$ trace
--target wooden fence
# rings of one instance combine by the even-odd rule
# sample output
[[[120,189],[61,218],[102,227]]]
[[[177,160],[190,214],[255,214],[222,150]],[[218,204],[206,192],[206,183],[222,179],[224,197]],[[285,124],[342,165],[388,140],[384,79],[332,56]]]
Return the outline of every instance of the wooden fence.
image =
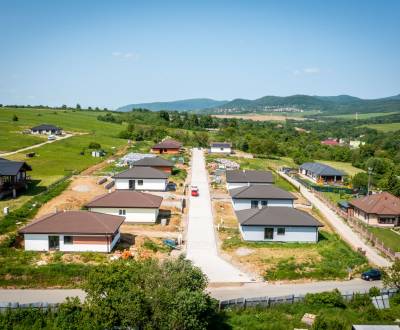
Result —
[[[386,256],[393,260],[400,257],[400,253],[392,250],[384,244],[384,242],[377,238],[373,233],[368,230],[366,225],[359,220],[351,216],[346,212],[341,209],[336,205],[335,205],[327,198],[320,192],[313,190],[313,193],[321,200],[332,210],[347,222],[349,226],[363,238],[367,240],[373,246],[382,253]]]

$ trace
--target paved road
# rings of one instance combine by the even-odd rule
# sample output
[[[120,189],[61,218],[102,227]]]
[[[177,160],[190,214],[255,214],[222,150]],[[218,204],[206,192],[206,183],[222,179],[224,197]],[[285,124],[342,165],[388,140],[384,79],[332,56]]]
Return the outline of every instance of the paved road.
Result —
[[[66,134],[66,135],[59,137],[58,136],[56,140],[47,141],[27,147],[15,151],[3,153],[0,153],[0,157],[7,156],[8,156],[33,149],[40,147],[44,145],[52,143],[65,139],[69,138],[75,135],[72,134]]]
[[[50,303],[60,303],[64,301],[67,297],[79,297],[83,301],[86,295],[85,292],[79,289],[0,289],[0,302],[22,303],[26,304],[31,303],[43,302]]]
[[[214,227],[211,201],[204,156],[203,151],[196,148],[192,149],[192,162],[191,185],[198,186],[200,196],[196,197],[190,197],[189,204],[188,222],[187,243],[187,258],[193,262],[196,266],[200,267],[207,276],[210,282],[251,282],[250,277],[223,259],[218,255]]]
[[[350,281],[326,281],[295,284],[278,284],[256,283],[247,283],[240,286],[232,287],[209,288],[208,291],[213,297],[219,300],[225,300],[238,298],[242,297],[246,298],[267,296],[269,297],[273,297],[289,295],[300,295],[308,293],[314,293],[326,291],[331,291],[337,288],[343,293],[352,293],[354,292],[363,293],[369,290],[372,286],[382,287],[381,281],[369,282],[358,279],[354,279]]]
[[[287,175],[283,173],[279,172],[279,174],[297,187],[299,187],[301,192],[305,198],[307,198],[315,207],[319,209],[335,230],[345,241],[356,249],[360,247],[366,251],[366,256],[369,261],[373,264],[380,267],[389,267],[392,263],[388,260],[380,255],[375,249],[365,243],[341,218],[324,203],[319,199],[312,193],[297,181]]]

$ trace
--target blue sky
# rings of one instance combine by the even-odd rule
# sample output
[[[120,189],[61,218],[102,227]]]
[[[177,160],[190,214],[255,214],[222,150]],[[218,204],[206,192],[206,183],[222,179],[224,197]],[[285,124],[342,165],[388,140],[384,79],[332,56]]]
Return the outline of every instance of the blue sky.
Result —
[[[400,93],[400,1],[358,1],[354,0],[340,1],[205,1],[89,1],[68,0],[62,1],[0,1],[0,104],[23,104],[74,105],[78,102],[85,106],[116,107],[130,103],[171,100],[200,97],[208,97],[218,99],[255,98],[267,95],[290,95],[295,94],[326,95],[349,94],[366,98],[384,97]]]

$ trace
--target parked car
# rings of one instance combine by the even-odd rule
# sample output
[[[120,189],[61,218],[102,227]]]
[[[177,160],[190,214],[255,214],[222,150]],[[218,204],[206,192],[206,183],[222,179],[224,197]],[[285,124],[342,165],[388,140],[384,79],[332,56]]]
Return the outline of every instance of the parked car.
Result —
[[[198,195],[199,197],[199,191],[197,186],[192,186],[191,189],[191,196],[197,197]]]
[[[49,135],[48,137],[48,141],[51,141],[56,140],[56,136],[54,135]]]
[[[380,270],[376,269],[370,269],[367,271],[362,273],[361,278],[368,281],[379,280],[380,280],[382,275]]]

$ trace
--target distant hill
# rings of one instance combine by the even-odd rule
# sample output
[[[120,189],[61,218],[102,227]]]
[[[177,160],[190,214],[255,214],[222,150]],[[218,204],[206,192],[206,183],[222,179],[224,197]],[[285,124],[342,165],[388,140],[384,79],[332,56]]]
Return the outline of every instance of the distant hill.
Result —
[[[205,112],[217,114],[222,113],[226,114],[245,113],[285,112],[295,112],[318,111],[322,114],[342,113],[340,114],[351,113],[392,112],[400,112],[400,95],[378,99],[362,99],[348,95],[330,96],[320,96],[295,95],[286,97],[268,96],[253,100],[236,99],[210,109],[205,110]]]
[[[166,110],[173,111],[190,111],[199,110],[217,107],[223,105],[229,101],[221,101],[205,98],[198,98],[196,99],[190,99],[174,101],[166,102],[158,102],[146,103],[130,104],[116,109],[116,111],[126,112],[130,111],[134,108],[145,108],[154,111]]]

